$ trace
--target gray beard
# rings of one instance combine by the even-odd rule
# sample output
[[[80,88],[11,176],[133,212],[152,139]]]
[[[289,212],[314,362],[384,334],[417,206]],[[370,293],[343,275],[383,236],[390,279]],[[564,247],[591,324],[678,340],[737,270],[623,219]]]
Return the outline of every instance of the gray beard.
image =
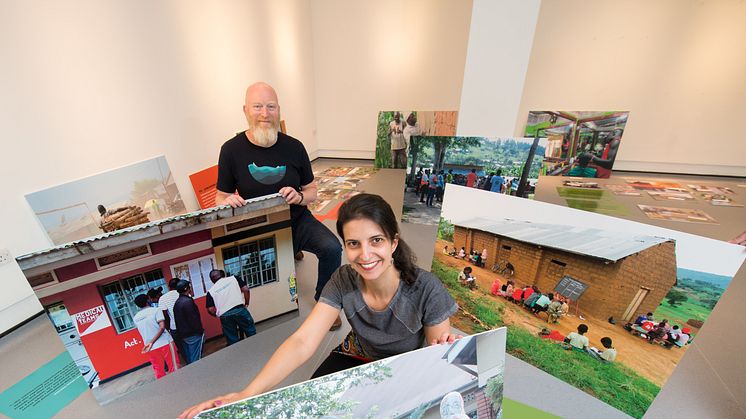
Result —
[[[253,137],[254,143],[262,147],[269,147],[275,144],[277,140],[278,133],[278,129],[275,127],[269,128],[265,128],[251,127],[250,131]]]

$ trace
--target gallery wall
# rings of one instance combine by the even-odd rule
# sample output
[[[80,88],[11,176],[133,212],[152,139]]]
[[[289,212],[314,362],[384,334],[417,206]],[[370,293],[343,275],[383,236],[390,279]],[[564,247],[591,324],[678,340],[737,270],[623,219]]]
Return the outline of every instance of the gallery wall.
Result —
[[[629,110],[630,116],[614,169],[746,176],[746,145],[740,124],[746,103],[746,24],[746,3],[734,1],[665,0],[652,2],[640,0],[630,2],[570,0],[543,0],[541,6],[522,99],[514,133],[522,135],[528,111],[550,109],[583,110]]]
[[[410,109],[417,110],[458,110],[461,93],[472,5],[472,1],[450,0],[413,0],[405,2],[393,0],[353,2],[342,0],[313,0],[311,10],[314,54],[313,59],[316,96],[315,103],[319,157],[374,158],[377,115],[380,110]]]
[[[0,16],[0,129],[2,145],[0,173],[5,181],[0,209],[0,249],[7,248],[14,256],[49,247],[50,243],[24,198],[25,194],[160,155],[165,155],[188,210],[198,209],[187,175],[216,163],[221,143],[246,127],[242,108],[246,85],[262,79],[276,86],[289,133],[302,139],[308,149],[316,149],[314,133],[312,58],[309,2],[304,0],[262,1],[228,0],[217,2],[78,0],[65,3],[12,0],[4,2]],[[6,298],[0,301],[4,329],[41,308],[16,265],[0,269]]]
[[[457,135],[462,136],[478,136],[507,137],[513,134],[516,119],[519,114],[519,109],[537,23],[541,0],[474,0],[461,98]]]

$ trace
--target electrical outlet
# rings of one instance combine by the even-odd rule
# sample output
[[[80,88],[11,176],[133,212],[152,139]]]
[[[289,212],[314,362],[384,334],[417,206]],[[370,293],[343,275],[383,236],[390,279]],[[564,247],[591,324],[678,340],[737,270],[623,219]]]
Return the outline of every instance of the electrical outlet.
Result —
[[[10,253],[8,249],[2,248],[0,248],[0,265],[3,265],[10,262],[12,258]]]

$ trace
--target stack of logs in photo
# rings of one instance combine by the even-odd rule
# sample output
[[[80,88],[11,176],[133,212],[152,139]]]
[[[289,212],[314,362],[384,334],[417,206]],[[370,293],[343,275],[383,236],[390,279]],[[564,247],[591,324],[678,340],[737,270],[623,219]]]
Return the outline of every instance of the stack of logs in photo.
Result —
[[[143,209],[137,206],[126,206],[109,211],[105,214],[99,226],[104,232],[110,232],[129,227],[149,222],[148,216],[149,212],[144,212]]]

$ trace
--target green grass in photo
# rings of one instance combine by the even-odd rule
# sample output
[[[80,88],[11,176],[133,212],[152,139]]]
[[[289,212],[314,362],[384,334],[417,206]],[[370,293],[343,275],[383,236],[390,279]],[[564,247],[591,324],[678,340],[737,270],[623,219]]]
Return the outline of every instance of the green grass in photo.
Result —
[[[543,339],[520,327],[508,325],[507,348],[508,353],[521,359],[622,411],[634,417],[641,418],[661,388],[620,363],[603,363],[587,354],[563,349],[560,345]],[[485,290],[471,291],[458,283],[458,269],[449,267],[434,259],[432,266],[432,272],[439,277],[459,305],[478,318],[490,328],[504,326],[502,316],[505,309],[503,303],[487,295]],[[473,329],[466,332],[475,333],[485,329],[479,325],[474,325]]]

